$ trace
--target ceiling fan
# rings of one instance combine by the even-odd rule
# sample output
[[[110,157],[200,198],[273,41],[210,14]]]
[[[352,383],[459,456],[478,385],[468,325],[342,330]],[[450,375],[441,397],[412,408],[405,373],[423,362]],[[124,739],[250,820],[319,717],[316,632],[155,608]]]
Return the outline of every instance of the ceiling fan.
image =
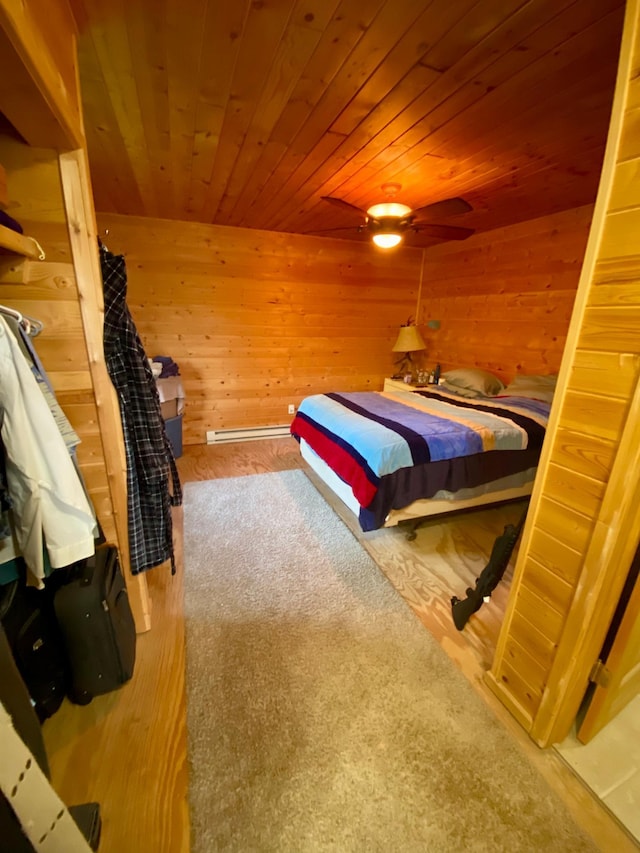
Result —
[[[442,240],[463,240],[474,234],[474,229],[426,222],[419,218],[425,215],[432,217],[445,217],[461,214],[472,210],[471,205],[463,199],[458,197],[447,199],[414,209],[394,201],[401,187],[398,183],[388,183],[381,186],[388,200],[369,207],[366,211],[339,198],[323,195],[322,200],[356,213],[365,219],[360,225],[343,228],[323,229],[321,233],[347,231],[370,232],[374,243],[381,248],[389,249],[397,246],[407,232],[420,232],[430,237]]]

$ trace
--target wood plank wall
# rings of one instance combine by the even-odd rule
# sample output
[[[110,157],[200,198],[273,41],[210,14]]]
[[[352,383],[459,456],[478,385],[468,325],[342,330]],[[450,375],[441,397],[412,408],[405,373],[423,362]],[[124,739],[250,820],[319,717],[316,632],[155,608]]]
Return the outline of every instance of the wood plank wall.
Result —
[[[27,233],[39,240],[47,255],[47,260],[28,262],[12,271],[5,263],[0,277],[0,301],[44,322],[44,331],[33,341],[50,378],[59,402],[81,439],[77,454],[86,484],[107,539],[118,542],[99,426],[94,391],[85,341],[78,293],[67,236],[56,152],[28,147],[6,136],[0,136],[0,160],[6,169],[10,203],[7,211],[20,221]]]
[[[428,346],[427,359],[432,363],[440,362],[443,370],[465,366],[475,366],[489,370],[507,382],[517,373],[540,374],[557,373],[561,362],[586,245],[593,207],[587,206],[478,234],[463,242],[451,242],[426,250],[420,314],[424,336]],[[436,330],[426,326],[429,320],[440,320],[440,328]]]
[[[289,402],[297,405],[305,395],[331,390],[376,390],[394,368],[391,350],[399,325],[415,314],[420,282],[421,251],[408,248],[387,255],[360,243],[111,214],[98,214],[99,229],[111,251],[125,253],[129,279],[128,302],[149,356],[168,354],[179,364],[187,397],[183,427],[184,443],[204,443],[207,429],[287,423]],[[463,243],[448,243],[425,251],[419,316],[428,351],[420,357],[426,366],[440,362],[444,368],[473,365],[486,367],[507,381],[518,371],[530,373],[558,372],[593,210],[589,206],[476,235]],[[63,259],[68,249],[65,235],[58,241],[55,225],[40,227],[56,257]],[[438,331],[427,327],[430,319],[441,320]]]
[[[639,4],[633,1],[628,8],[625,38],[634,46],[623,48],[620,77],[599,197],[569,336],[570,342],[561,371],[559,391],[562,395],[555,406],[527,525],[518,560],[510,604],[488,683],[542,746],[562,738],[577,711],[588,682],[588,669],[599,653],[608,622],[594,626],[598,599],[607,597],[618,582],[618,595],[637,543],[638,531],[627,530],[621,539],[629,538],[630,559],[605,576],[604,549],[589,553],[606,493],[618,489],[618,503],[640,475],[622,463],[624,482],[614,482],[611,475],[640,374],[640,255],[637,244],[640,225],[640,139],[637,130],[640,113],[640,81],[636,72],[640,58]],[[591,662],[581,659],[587,645],[593,647]]]
[[[179,365],[186,396],[182,440],[187,444],[205,443],[207,430],[289,423],[288,404],[298,405],[307,394],[336,390],[381,390],[384,376],[392,374],[394,357],[391,350],[401,324],[411,315],[415,316],[421,257],[419,250],[407,248],[387,255],[364,243],[164,220],[98,214],[99,229],[111,251],[126,254],[128,277],[128,303],[148,355],[170,355]]]

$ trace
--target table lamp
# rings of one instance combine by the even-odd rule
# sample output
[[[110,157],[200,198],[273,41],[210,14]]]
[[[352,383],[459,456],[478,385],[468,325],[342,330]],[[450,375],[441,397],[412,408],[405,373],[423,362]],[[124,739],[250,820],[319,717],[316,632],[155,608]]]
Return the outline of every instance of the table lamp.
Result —
[[[407,373],[413,373],[414,366],[411,353],[426,349],[426,346],[419,331],[415,325],[403,325],[400,329],[397,339],[391,351],[403,353],[403,357],[396,362],[400,367],[396,376],[403,376]]]

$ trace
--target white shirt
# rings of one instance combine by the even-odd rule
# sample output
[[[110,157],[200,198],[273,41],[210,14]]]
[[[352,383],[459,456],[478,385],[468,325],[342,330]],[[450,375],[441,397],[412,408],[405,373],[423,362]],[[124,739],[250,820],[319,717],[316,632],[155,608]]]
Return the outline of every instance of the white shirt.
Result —
[[[31,574],[40,586],[44,573],[43,548],[45,543],[52,568],[59,568],[94,554],[95,518],[56,423],[19,346],[4,318],[0,315],[0,431],[6,451],[7,486],[13,505],[14,528],[21,553]]]

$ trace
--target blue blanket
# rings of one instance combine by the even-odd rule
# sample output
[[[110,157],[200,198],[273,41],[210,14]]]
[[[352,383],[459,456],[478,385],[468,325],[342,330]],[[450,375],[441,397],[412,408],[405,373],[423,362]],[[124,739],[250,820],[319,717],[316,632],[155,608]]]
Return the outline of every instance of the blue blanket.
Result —
[[[541,451],[550,407],[548,403],[520,397],[463,398],[449,392],[435,389],[431,391],[410,391],[334,393],[310,396],[303,401],[291,426],[293,437],[304,440],[335,473],[350,486],[362,509],[372,508],[385,478],[414,467],[496,451]],[[378,521],[384,508],[377,507],[376,514]]]

